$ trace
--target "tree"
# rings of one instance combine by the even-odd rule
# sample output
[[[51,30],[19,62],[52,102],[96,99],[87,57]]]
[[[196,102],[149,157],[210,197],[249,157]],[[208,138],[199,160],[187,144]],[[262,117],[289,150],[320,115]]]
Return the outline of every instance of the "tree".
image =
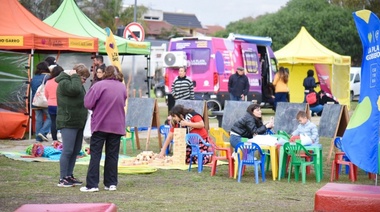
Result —
[[[124,9],[123,10],[122,4],[123,4],[122,0],[84,0],[84,4],[80,7],[89,18],[101,27],[108,27],[115,32],[118,26],[122,25],[125,26],[130,23],[134,21],[134,6],[130,6]],[[147,8],[143,6],[138,6],[136,11],[138,12],[136,16],[138,21],[142,22],[141,18],[143,13],[147,12]]]
[[[362,46],[352,16],[352,9],[345,8],[332,4],[325,0],[290,0],[285,7],[281,9],[276,13],[263,15],[251,20],[246,19],[231,23],[227,26],[225,32],[219,32],[218,35],[227,35],[231,32],[235,33],[259,36],[268,36],[272,38],[273,42],[272,46],[275,51],[280,49],[292,40],[297,35],[302,25],[306,28],[312,36],[322,44],[333,51],[343,55],[350,55],[353,61],[360,63],[362,55]]]
[[[41,20],[43,20],[50,16],[54,11],[56,11],[63,0],[19,0],[20,3],[28,10],[34,15]]]

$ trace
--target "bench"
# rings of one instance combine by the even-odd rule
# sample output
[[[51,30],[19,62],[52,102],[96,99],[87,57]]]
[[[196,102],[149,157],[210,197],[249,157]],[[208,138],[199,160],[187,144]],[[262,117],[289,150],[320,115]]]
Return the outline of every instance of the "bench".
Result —
[[[328,183],[320,189],[315,193],[314,210],[315,212],[322,211],[324,212],[329,211],[339,212],[342,211],[378,211],[380,208],[380,187],[376,186],[366,185],[344,184],[332,183]]]

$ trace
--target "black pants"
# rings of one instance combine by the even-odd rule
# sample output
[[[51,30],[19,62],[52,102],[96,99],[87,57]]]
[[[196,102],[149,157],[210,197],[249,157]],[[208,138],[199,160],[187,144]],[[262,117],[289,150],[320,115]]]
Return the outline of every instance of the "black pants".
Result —
[[[118,184],[118,161],[119,157],[120,141],[121,135],[110,133],[101,132],[97,131],[92,134],[90,144],[90,153],[91,157],[86,179],[86,188],[98,188],[99,180],[100,166],[100,162],[102,155],[102,150],[105,142],[105,153],[104,178],[103,182],[105,186],[109,187],[109,186]]]

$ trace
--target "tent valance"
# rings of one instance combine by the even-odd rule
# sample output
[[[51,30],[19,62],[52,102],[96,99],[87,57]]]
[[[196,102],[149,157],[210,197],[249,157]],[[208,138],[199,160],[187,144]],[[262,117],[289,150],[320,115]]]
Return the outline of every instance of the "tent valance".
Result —
[[[84,14],[76,4],[74,0],[64,0],[61,4],[59,8],[50,16],[43,21],[57,29],[77,35],[94,37],[99,39],[99,47],[97,51],[101,54],[106,54],[106,50],[105,46],[106,36],[105,30],[97,25],[89,18]],[[118,48],[119,55],[124,55],[128,54],[133,55],[150,55],[150,42],[140,42],[128,40],[114,35]]]
[[[96,52],[98,48],[98,39],[93,37],[84,37],[63,32],[44,23],[33,15],[16,0],[9,0],[5,1],[1,1],[0,14],[0,49],[5,50],[28,50],[32,49],[37,50],[56,50],[69,51],[92,52]]]

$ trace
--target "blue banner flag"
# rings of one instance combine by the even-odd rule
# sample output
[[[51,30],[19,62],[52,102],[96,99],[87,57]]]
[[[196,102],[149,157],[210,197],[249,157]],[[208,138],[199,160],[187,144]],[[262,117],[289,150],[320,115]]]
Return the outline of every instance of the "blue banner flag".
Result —
[[[379,19],[375,14],[368,10],[362,10],[353,13],[353,17],[363,46],[363,54],[361,70],[361,91],[358,104],[350,120],[342,139],[342,143],[344,150],[351,161],[360,168],[371,173],[378,173],[378,161],[379,157],[378,153],[379,133],[379,122],[380,118],[379,113],[379,108],[380,100],[379,96],[380,92],[380,74],[379,70],[380,58],[380,23]]]

